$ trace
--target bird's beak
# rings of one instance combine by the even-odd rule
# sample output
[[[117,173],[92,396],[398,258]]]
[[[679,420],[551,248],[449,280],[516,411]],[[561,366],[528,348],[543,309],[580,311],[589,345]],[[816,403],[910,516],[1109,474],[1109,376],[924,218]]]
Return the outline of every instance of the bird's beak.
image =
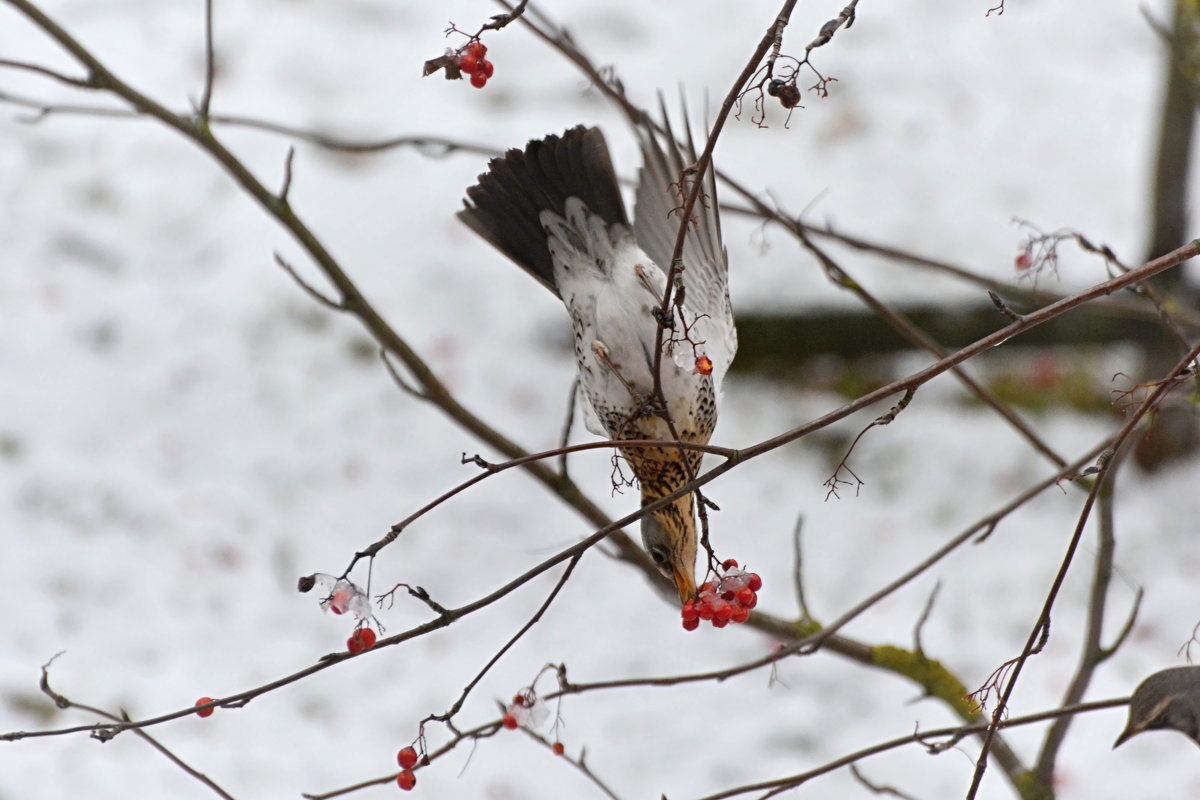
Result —
[[[1139,731],[1137,731],[1132,729],[1132,725],[1130,727],[1123,731],[1114,743],[1112,747],[1114,750],[1129,739]]]
[[[674,581],[677,587],[681,603],[685,603],[696,595],[696,587],[693,575],[690,570],[676,565],[673,568]]]

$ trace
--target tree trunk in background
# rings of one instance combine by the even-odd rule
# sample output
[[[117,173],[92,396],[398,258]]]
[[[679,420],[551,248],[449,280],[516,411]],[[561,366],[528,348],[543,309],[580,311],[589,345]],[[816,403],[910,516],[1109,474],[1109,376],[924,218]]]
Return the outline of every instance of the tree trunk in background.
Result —
[[[1154,212],[1147,260],[1174,249],[1197,234],[1188,230],[1187,188],[1197,108],[1200,97],[1200,0],[1177,0],[1166,71],[1165,91],[1159,136],[1152,200]],[[1152,471],[1170,461],[1193,452],[1200,443],[1200,424],[1195,409],[1184,401],[1164,405],[1155,416],[1154,423],[1135,448],[1134,459],[1144,469]],[[1178,357],[1178,347],[1153,344],[1145,348],[1144,373],[1147,379],[1164,373]],[[1183,271],[1175,271],[1155,281],[1155,287],[1165,295],[1174,295],[1191,307],[1195,304],[1195,292],[1187,289],[1182,281]]]

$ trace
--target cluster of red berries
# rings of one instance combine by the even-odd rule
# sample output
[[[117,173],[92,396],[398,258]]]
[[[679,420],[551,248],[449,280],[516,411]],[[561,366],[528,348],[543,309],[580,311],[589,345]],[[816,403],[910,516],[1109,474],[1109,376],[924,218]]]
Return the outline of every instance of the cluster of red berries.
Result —
[[[347,650],[352,654],[357,654],[372,648],[376,641],[376,634],[372,628],[364,626],[356,629],[347,642]]]
[[[488,49],[482,43],[477,40],[469,43],[461,53],[458,59],[458,66],[461,71],[471,76],[470,81],[475,88],[483,88],[494,73],[494,67],[491,61],[485,58]]]
[[[397,760],[401,770],[397,777],[397,783],[400,788],[405,791],[410,791],[416,786],[416,777],[412,769],[417,764],[419,759],[417,751],[411,746],[407,746],[398,751]]]
[[[729,559],[722,564],[723,577],[716,581],[706,581],[700,588],[697,596],[688,600],[682,607],[681,616],[684,629],[690,631],[698,628],[701,620],[710,621],[715,628],[722,628],[731,622],[742,623],[748,619],[750,610],[757,605],[757,592],[763,584],[759,575],[739,570],[737,560]]]

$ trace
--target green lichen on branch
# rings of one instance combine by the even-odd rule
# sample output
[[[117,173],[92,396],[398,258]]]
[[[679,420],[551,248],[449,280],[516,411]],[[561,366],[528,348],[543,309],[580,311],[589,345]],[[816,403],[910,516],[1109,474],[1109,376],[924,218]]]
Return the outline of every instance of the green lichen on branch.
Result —
[[[804,617],[793,622],[795,639],[803,639],[821,632],[823,627],[820,623],[809,617]]]
[[[1016,777],[1013,784],[1022,800],[1054,800],[1055,796],[1053,790],[1040,781],[1032,771],[1025,771]]]
[[[922,654],[894,646],[881,645],[871,648],[873,664],[904,676],[923,687],[929,695],[940,699],[950,706],[964,721],[973,722],[983,718],[979,706],[970,696],[964,684],[938,660],[928,658]]]

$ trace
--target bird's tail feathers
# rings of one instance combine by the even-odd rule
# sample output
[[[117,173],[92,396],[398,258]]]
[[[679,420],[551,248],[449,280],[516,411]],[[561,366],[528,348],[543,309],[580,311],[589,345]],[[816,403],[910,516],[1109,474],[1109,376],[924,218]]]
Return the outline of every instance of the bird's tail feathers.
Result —
[[[468,189],[464,209],[457,214],[466,224],[552,291],[558,294],[551,256],[540,214],[547,209],[565,219],[567,198],[576,197],[607,224],[629,226],[612,162],[603,136],[598,129],[578,126],[564,133],[529,142],[524,150],[513,149],[490,162],[488,172],[479,176],[478,183]]]

